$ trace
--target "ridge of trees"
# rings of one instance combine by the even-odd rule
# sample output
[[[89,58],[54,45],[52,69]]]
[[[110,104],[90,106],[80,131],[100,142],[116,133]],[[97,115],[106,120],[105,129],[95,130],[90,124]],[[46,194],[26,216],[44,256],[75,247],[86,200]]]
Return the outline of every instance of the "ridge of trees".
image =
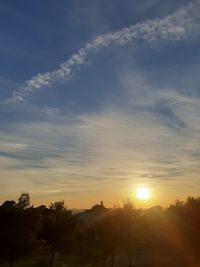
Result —
[[[185,266],[190,263],[199,265],[200,245],[200,197],[188,197],[185,202],[178,200],[165,209],[158,206],[146,210],[136,209],[131,201],[127,200],[123,203],[123,207],[117,207],[110,209],[105,208],[102,201],[101,205],[94,205],[91,210],[83,212],[79,214],[72,214],[65,205],[64,201],[52,202],[49,207],[43,206],[35,207],[31,206],[30,197],[28,193],[24,192],[20,196],[17,203],[12,200],[5,201],[0,207],[0,266],[4,266],[15,267],[19,261],[27,261],[32,260],[25,266],[36,267],[45,267],[64,266],[64,263],[73,264],[65,266],[108,266],[113,267],[123,261],[123,266],[127,266],[132,267],[138,264],[166,262],[173,266]]]

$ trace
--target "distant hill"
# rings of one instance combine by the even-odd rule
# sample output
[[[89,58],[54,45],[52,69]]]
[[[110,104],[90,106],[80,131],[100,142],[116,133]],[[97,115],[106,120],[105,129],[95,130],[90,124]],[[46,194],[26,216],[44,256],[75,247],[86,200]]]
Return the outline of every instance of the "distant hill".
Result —
[[[85,211],[85,209],[79,209],[73,208],[75,209],[71,209],[72,214],[76,214],[81,213]]]
[[[101,219],[102,217],[103,216],[104,216],[106,212],[110,210],[111,209],[106,208],[103,203],[103,201],[101,201],[100,204],[96,204],[90,209],[85,210],[82,212],[76,213],[76,214],[74,213],[77,218],[78,218],[85,221],[97,221]]]

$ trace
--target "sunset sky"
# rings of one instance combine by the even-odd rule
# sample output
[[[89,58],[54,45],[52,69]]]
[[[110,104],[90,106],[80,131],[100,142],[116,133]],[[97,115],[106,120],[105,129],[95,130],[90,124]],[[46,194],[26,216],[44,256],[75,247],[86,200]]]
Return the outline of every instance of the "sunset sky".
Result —
[[[197,196],[200,191],[200,1],[178,0],[50,0],[0,0],[0,190],[0,203],[9,198],[16,200],[21,192],[29,192],[33,203],[36,205],[64,199],[68,207],[86,208],[103,200],[106,206],[112,206],[116,203],[121,203],[127,197],[134,201],[136,206],[167,205],[177,199],[184,199],[189,195]],[[147,186],[151,192],[151,199],[143,201],[135,200],[135,189],[140,186]]]

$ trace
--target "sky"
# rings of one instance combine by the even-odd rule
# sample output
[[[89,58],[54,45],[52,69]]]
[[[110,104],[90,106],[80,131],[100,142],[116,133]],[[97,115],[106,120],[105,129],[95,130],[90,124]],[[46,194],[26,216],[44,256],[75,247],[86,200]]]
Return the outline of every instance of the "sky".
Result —
[[[49,0],[1,0],[0,5],[0,185],[1,190],[0,199],[1,203],[7,199],[17,199],[21,192],[29,192],[34,205],[47,204],[54,201],[64,200],[69,208],[87,208],[103,200],[106,206],[110,207],[128,198],[134,201],[137,206],[161,205],[165,206],[177,199],[183,200],[190,195],[197,196],[200,191],[200,69],[200,1],[184,0],[92,0],[61,0],[57,1]],[[147,186],[151,191],[151,199],[144,203],[135,199],[135,189],[140,186]]]

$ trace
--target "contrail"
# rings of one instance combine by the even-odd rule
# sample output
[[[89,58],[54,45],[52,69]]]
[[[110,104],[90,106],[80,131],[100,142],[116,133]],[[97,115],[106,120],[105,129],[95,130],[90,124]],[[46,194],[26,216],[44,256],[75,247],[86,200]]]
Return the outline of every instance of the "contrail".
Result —
[[[162,40],[171,41],[179,40],[190,37],[199,32],[198,28],[200,16],[200,5],[195,1],[182,8],[173,14],[160,19],[147,20],[141,23],[122,28],[122,29],[112,33],[108,33],[98,36],[75,53],[65,62],[61,64],[58,69],[51,72],[47,72],[42,74],[38,74],[25,82],[24,85],[13,91],[11,98],[6,100],[7,103],[13,102],[15,103],[23,101],[29,94],[46,86],[50,86],[53,84],[62,80],[67,80],[75,71],[77,66],[82,65],[87,61],[87,58],[91,52],[97,49],[113,45],[125,45],[130,42],[138,40],[141,40],[147,43],[157,42]]]

